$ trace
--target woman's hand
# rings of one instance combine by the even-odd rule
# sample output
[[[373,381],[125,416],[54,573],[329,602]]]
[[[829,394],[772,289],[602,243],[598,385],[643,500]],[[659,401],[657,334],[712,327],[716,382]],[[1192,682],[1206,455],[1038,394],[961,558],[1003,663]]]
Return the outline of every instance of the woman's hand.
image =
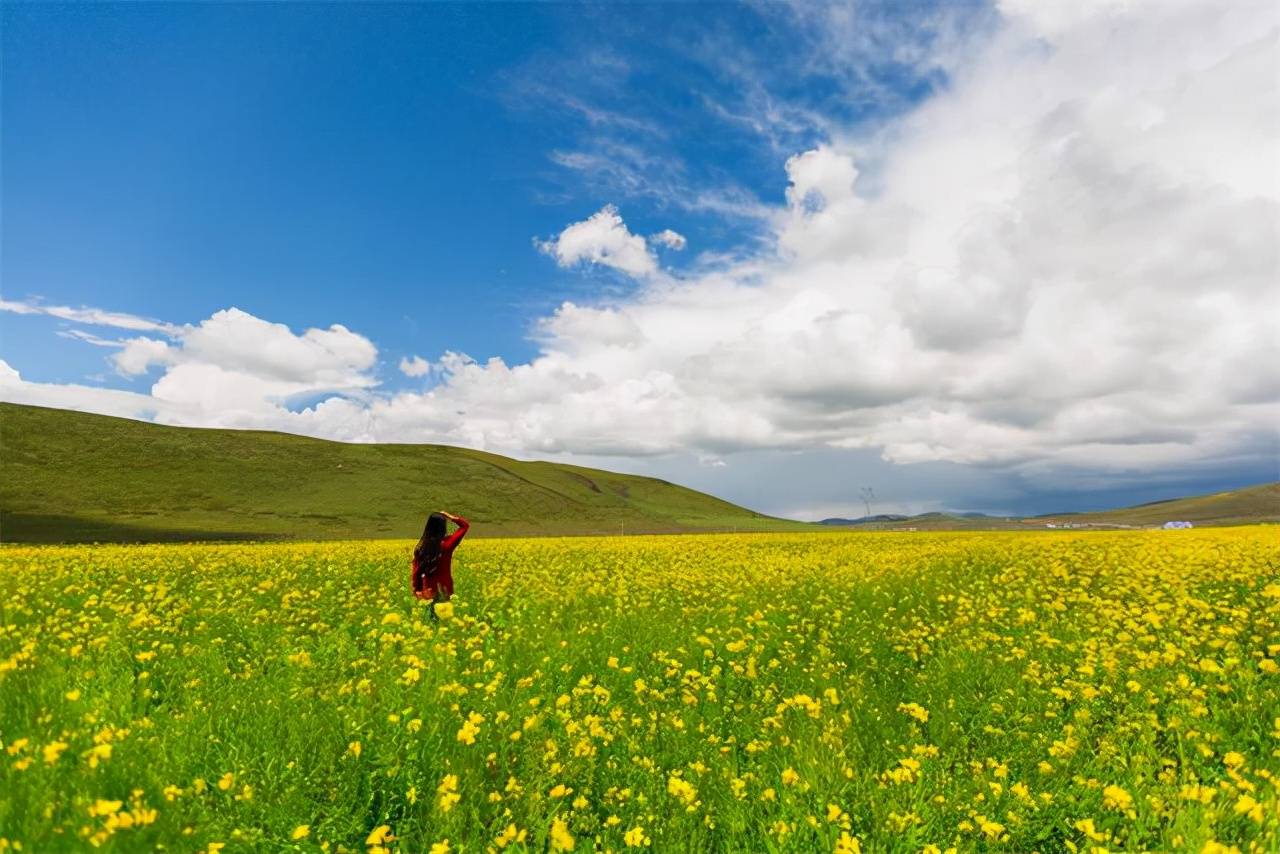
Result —
[[[441,515],[450,520],[456,522],[458,518],[456,515],[451,513],[447,511],[440,511]]]

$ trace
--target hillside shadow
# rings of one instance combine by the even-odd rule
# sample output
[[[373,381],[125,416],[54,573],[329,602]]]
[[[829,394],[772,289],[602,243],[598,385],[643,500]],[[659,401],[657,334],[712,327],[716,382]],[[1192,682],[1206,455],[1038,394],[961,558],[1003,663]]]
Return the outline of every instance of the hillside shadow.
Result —
[[[288,539],[287,535],[257,531],[238,531],[210,530],[198,527],[153,527],[121,522],[62,515],[30,514],[0,511],[0,543],[11,544],[105,543],[275,540]]]

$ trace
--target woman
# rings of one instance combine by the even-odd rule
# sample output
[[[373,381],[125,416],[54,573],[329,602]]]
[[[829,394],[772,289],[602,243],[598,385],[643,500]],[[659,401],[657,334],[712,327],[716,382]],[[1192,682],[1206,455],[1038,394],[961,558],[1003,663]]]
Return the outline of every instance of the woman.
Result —
[[[469,529],[469,523],[464,518],[444,511],[431,513],[426,522],[423,533],[413,552],[411,582],[415,597],[431,600],[430,613],[432,621],[436,620],[435,602],[448,601],[453,592],[453,582],[451,573],[452,553]],[[446,537],[447,520],[452,520],[458,529]]]

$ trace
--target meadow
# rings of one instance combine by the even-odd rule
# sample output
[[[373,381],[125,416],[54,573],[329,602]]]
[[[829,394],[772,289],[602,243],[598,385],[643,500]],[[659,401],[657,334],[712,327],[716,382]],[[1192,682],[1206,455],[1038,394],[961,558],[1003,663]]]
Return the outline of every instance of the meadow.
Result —
[[[3,548],[0,562],[0,851],[495,851],[1106,851],[1280,851],[1280,555],[1274,528],[1119,533],[781,534],[466,541],[455,559],[458,594],[436,626],[407,592],[409,541]]]

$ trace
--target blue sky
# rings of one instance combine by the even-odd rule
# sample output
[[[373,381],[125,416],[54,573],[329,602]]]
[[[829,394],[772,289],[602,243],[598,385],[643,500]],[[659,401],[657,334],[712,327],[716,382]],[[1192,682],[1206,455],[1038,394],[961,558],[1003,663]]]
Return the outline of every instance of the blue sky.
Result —
[[[1268,378],[1177,413],[1151,411],[1160,389],[1117,368],[1118,360],[1160,359],[1161,341],[1135,351],[1137,315],[1096,346],[1098,387],[1010,391],[1010,364],[1034,362],[1053,388],[1079,355],[1045,350],[1036,322],[1063,291],[998,292],[998,306],[953,329],[955,291],[971,306],[1056,261],[1008,229],[1042,215],[1036,169],[1063,169],[1065,161],[1000,160],[1001,145],[1028,145],[1024,128],[1085,97],[1064,82],[1093,28],[1110,26],[1144,50],[1152,32],[1193,33],[1201,19],[1146,10],[1129,18],[1061,20],[1007,4],[865,4],[858,6],[714,5],[5,4],[3,14],[3,242],[0,358],[21,378],[7,397],[190,424],[269,427],[351,440],[440,441],[662,474],[777,513],[853,512],[861,480],[874,479],[894,509],[1060,509],[1273,479],[1275,435],[1265,426]],[[1121,119],[1103,128],[1103,102],[1077,128],[1123,171],[1148,142]],[[1023,71],[1065,91],[1041,104],[1019,89],[999,113],[1001,75]],[[1022,184],[993,203],[969,173],[986,158]],[[1119,93],[1136,104],[1187,69],[1155,55],[1143,88]],[[1181,139],[1205,133],[1215,118],[1174,103],[1162,105]],[[1080,245],[1098,247],[1113,200],[1089,197]],[[1208,48],[1227,60],[1248,52],[1245,23],[1223,19],[1224,36]],[[728,376],[736,348],[764,338],[779,357]],[[96,319],[47,307],[89,308],[161,322],[166,332]],[[1275,203],[1269,188],[1216,201],[1230,211]],[[1233,253],[1256,278],[1274,262],[1252,243]],[[901,364],[930,365],[949,379],[929,388]],[[1151,194],[1200,166],[1171,160]],[[852,374],[884,357],[874,377],[825,376],[847,359]],[[923,174],[937,168],[939,199],[921,204]],[[1267,345],[1251,326],[1238,358],[1246,361]],[[1212,224],[1190,223],[1189,243],[1217,241]],[[973,225],[995,209],[1007,219],[973,239]],[[1247,305],[1259,292],[1246,281],[1223,296]],[[938,268],[958,283],[942,295],[927,271]],[[760,478],[785,481],[784,494],[759,493]],[[872,347],[867,341],[897,323],[905,332]],[[434,366],[427,372],[397,367],[415,355]],[[983,123],[955,124],[966,103]],[[991,378],[981,390],[961,388],[973,374]],[[1219,288],[1229,275],[1216,267],[1203,274]],[[1021,317],[989,319],[1025,302]]]
[[[535,351],[526,338],[530,321],[572,294],[591,294],[602,283],[556,270],[530,243],[612,202],[624,201],[630,225],[675,228],[705,251],[733,251],[754,237],[751,219],[686,209],[668,199],[671,183],[722,191],[747,205],[781,202],[785,157],[818,141],[818,130],[802,125],[752,132],[739,78],[715,64],[726,53],[747,66],[738,74],[785,74],[769,67],[788,22],[745,7],[706,5],[690,20],[663,5],[628,8],[527,4],[387,5],[38,5],[5,8],[5,293],[9,297],[89,304],[186,323],[230,305],[301,328],[340,321],[376,339],[389,358],[428,347],[527,360]],[[7,351],[16,358],[39,351],[24,373],[34,379],[69,382],[101,367],[102,355],[89,346],[48,350],[46,328],[6,322]],[[875,71],[886,90],[863,103],[837,103],[846,120],[903,109],[928,90],[929,82],[891,63]],[[604,175],[559,165],[570,157],[606,155],[620,146],[645,159]],[[811,92],[798,75],[790,95],[820,104],[826,95],[818,77]],[[449,331],[423,329],[424,319],[447,305]]]

